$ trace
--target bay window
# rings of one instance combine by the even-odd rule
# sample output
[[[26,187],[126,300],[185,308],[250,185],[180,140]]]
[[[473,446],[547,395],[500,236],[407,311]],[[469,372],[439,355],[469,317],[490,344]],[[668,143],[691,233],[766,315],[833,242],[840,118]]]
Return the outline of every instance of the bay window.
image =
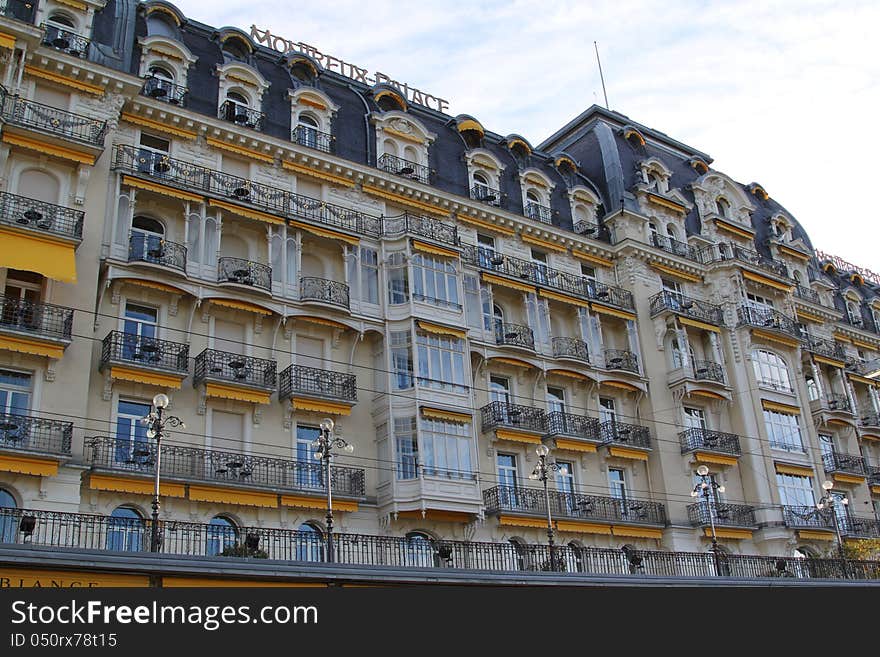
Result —
[[[459,392],[463,392],[467,390],[464,379],[464,348],[462,339],[443,335],[427,334],[417,333],[419,385]]]
[[[457,285],[457,277],[454,262],[448,258],[436,257],[419,253],[415,253],[412,258],[413,265],[412,278],[412,289],[414,299],[448,307],[460,307]]]
[[[799,452],[805,452],[797,415],[768,409],[764,409],[763,414],[771,448]]]
[[[420,423],[420,434],[425,475],[454,479],[473,479],[471,431],[469,423],[459,423],[423,418]]]

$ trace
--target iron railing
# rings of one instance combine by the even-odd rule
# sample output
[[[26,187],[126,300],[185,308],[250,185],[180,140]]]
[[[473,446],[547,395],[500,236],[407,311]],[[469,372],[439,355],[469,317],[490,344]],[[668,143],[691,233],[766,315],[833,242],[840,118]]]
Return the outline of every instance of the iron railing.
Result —
[[[568,436],[591,441],[601,442],[600,421],[596,418],[567,413],[560,411],[552,411],[546,414],[548,436]]]
[[[501,345],[513,346],[531,350],[535,350],[534,335],[532,329],[526,326],[507,323],[495,322],[495,340],[496,344]]]
[[[71,341],[74,310],[50,304],[32,302],[18,297],[0,295],[0,330],[29,333],[54,340]]]
[[[7,123],[49,133],[67,139],[85,143],[102,149],[107,128],[107,121],[84,116],[15,96],[10,95],[4,87],[0,87],[0,101],[2,101],[2,117]]]
[[[493,401],[481,408],[481,431],[486,432],[501,427],[517,429],[545,434],[547,430],[547,418],[543,409],[499,401]]]
[[[850,413],[853,411],[848,397],[844,394],[825,392],[824,406],[827,410],[839,412]]]
[[[791,528],[810,528],[834,530],[834,520],[830,509],[819,509],[814,506],[790,505],[786,505],[782,507],[783,511],[783,516],[785,525]]]
[[[147,76],[141,90],[141,94],[167,103],[183,107],[186,103],[186,98],[188,91],[187,87],[173,83],[167,80],[154,76]]]
[[[551,208],[532,201],[526,201],[524,216],[546,224],[552,224],[552,215],[553,213]]]
[[[868,360],[848,359],[845,363],[845,369],[856,374],[866,376],[876,371],[880,370],[880,358],[873,358],[875,359]]]
[[[303,125],[296,125],[291,132],[291,142],[327,153],[335,153],[335,138],[332,134],[319,131],[314,127]]]
[[[233,100],[226,100],[220,106],[218,118],[235,123],[236,125],[253,129],[258,131],[262,131],[265,118],[265,114],[260,111],[241,104]]]
[[[582,279],[583,285],[586,289],[586,297],[590,299],[604,304],[608,304],[631,310],[635,309],[632,293],[627,290],[589,279]]]
[[[578,234],[593,237],[597,237],[600,229],[599,224],[585,220],[581,220],[574,223],[573,227],[573,231]]]
[[[71,444],[73,428],[73,423],[63,421],[6,413],[1,413],[0,418],[0,449],[45,453],[59,455],[69,455],[71,451]]]
[[[130,237],[128,262],[144,262],[169,268],[186,273],[186,261],[187,247],[181,244],[170,242],[158,236],[137,232],[133,232]]]
[[[390,173],[415,180],[424,184],[429,184],[431,171],[429,167],[420,164],[412,161],[389,154],[384,154],[377,159],[377,168]]]
[[[195,191],[240,204],[256,207],[278,215],[300,219],[377,238],[381,233],[381,221],[378,217],[302,195],[169,157],[165,154],[130,146],[120,145],[116,147],[113,165],[114,169],[157,180],[177,187]]]
[[[875,539],[880,538],[880,521],[873,517],[864,517],[847,514],[838,518],[841,535],[854,538]]]
[[[586,342],[577,338],[559,337],[554,337],[552,340],[553,356],[557,358],[564,358],[576,360],[586,363],[590,363],[589,352],[589,348]]]
[[[0,192],[0,222],[22,229],[38,233],[46,233],[78,241],[82,239],[85,212],[5,192]]]
[[[102,350],[101,367],[113,362],[120,362],[132,364],[151,369],[162,369],[185,375],[188,371],[189,345],[165,340],[131,334],[120,331],[111,331],[104,339],[102,343]]]
[[[795,296],[812,303],[819,305],[820,303],[820,298],[818,292],[810,288],[799,284],[795,286],[794,291]]]
[[[322,492],[326,490],[324,466],[318,461],[302,461],[246,454],[238,452],[187,447],[163,443],[161,447],[161,476],[165,479],[231,484],[250,488],[259,487],[281,492],[302,491]],[[155,474],[156,452],[155,442],[133,441],[129,438],[98,436],[85,439],[84,457],[87,463],[96,469],[146,474]],[[365,497],[364,469],[333,465],[331,477],[331,488],[334,494],[350,497]]]
[[[667,310],[718,326],[723,325],[723,309],[718,305],[695,299],[679,293],[668,290],[663,290],[650,298],[650,311],[652,316]]]
[[[692,364],[695,379],[705,381],[710,381],[721,384],[725,384],[724,370],[721,364],[710,361],[698,360],[694,360]]]
[[[33,24],[34,20],[35,9],[37,4],[35,0],[0,0],[0,15]]]
[[[880,466],[867,466],[868,480],[870,485],[880,485]]]
[[[470,196],[471,198],[496,207],[502,207],[503,201],[503,196],[500,190],[486,186],[488,185],[475,184],[470,190]]]
[[[259,288],[271,293],[272,279],[272,267],[263,264],[238,258],[228,257],[219,257],[218,262],[218,283],[232,283]]]
[[[861,456],[847,454],[834,451],[822,453],[823,468],[826,473],[843,473],[864,476],[868,475],[865,459]]]
[[[639,373],[639,366],[637,354],[627,350],[611,349],[604,349],[604,361],[606,369],[622,370],[631,372],[637,374]]]
[[[752,528],[757,526],[754,507],[745,505],[730,504],[719,501],[708,501],[704,500],[687,506],[688,518],[693,526],[709,526],[714,522],[715,526]]]
[[[42,40],[42,44],[64,52],[74,57],[81,58],[87,58],[89,53],[90,39],[74,32],[55,25],[44,23],[40,26],[44,31],[44,35]]]
[[[805,347],[807,351],[830,358],[837,360],[845,360],[846,356],[845,350],[842,344],[834,340],[809,337],[807,345]]]
[[[740,262],[765,271],[776,276],[787,279],[789,278],[787,266],[782,262],[770,259],[753,250],[731,243],[717,243],[700,250],[700,258],[704,264],[732,260]]]
[[[652,241],[654,246],[662,250],[697,262],[701,262],[699,250],[685,242],[680,241],[673,238],[659,235],[652,235]]]
[[[300,280],[300,301],[314,301],[337,306],[347,309],[350,307],[349,286],[343,283],[331,280],[314,277],[302,277]]]
[[[211,349],[206,349],[195,357],[193,381],[195,386],[208,379],[224,381],[275,391],[276,386],[276,361],[264,359]]]
[[[742,326],[746,325],[754,327],[768,329],[784,333],[801,340],[803,337],[797,326],[796,321],[782,313],[772,309],[766,308],[759,308],[751,306],[740,306],[738,309],[738,326]]]
[[[458,236],[456,224],[442,222],[437,219],[428,216],[406,213],[396,216],[383,218],[382,234],[387,237],[391,237],[408,234],[453,246],[458,246]]]
[[[331,371],[300,365],[291,365],[279,374],[279,399],[284,400],[297,396],[302,396],[326,398],[355,403],[357,399],[357,386],[356,375]]]
[[[741,455],[739,436],[735,434],[693,427],[679,433],[680,444],[682,454],[697,451],[703,450],[739,456]]]
[[[876,413],[869,413],[859,418],[859,425],[862,427],[880,427],[880,414]]]
[[[651,449],[651,443],[650,432],[648,428],[643,426],[625,423],[614,420],[608,420],[601,423],[601,435],[603,444],[610,444],[640,448],[645,449]]]

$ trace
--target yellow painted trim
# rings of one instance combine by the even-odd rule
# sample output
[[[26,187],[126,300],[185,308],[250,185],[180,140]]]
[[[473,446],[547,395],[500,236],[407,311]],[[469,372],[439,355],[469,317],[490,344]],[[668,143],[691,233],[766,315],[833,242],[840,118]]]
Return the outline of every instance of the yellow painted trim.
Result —
[[[281,495],[281,504],[284,506],[321,510],[326,510],[326,500],[322,498],[314,498],[292,495]],[[354,512],[358,510],[358,502],[333,499],[333,509],[341,511]]]
[[[385,127],[382,131],[405,141],[421,145],[425,145],[425,140],[416,136],[396,130],[392,128]]]
[[[511,365],[516,367],[529,368],[537,368],[533,364],[523,360],[512,358],[496,356],[497,357],[491,357],[489,360],[493,362],[499,362],[504,364]]]
[[[866,482],[866,477],[862,476],[851,475],[845,474],[836,473],[832,475],[835,481],[839,481],[845,483],[860,484]]]
[[[626,382],[611,380],[604,380],[599,382],[600,385],[605,385],[625,390],[632,392],[636,392],[641,391],[641,388],[632,384]]]
[[[610,268],[613,264],[612,260],[595,255],[573,248],[571,252],[573,257],[577,259],[582,260]]]
[[[504,440],[514,442],[521,442],[531,444],[537,444],[541,443],[541,438],[540,434],[521,432],[516,432],[503,429],[496,429],[495,434],[497,440]]]
[[[499,514],[498,519],[499,524],[509,526],[546,528],[546,520],[542,520],[533,518],[525,518],[500,515]]]
[[[216,207],[239,215],[245,217],[275,225],[285,225],[285,220],[279,217],[260,211],[246,208],[222,201],[212,199],[208,199],[208,205],[211,207]]]
[[[444,326],[422,320],[418,320],[416,321],[418,328],[427,332],[435,334],[453,336],[460,339],[466,338],[467,332],[466,330]]]
[[[779,250],[783,253],[790,256],[802,261],[806,262],[810,260],[810,255],[801,252],[791,248],[783,245],[779,245]]]
[[[485,132],[483,128],[476,120],[470,119],[466,119],[458,124],[457,127],[458,131],[460,132],[468,130],[474,130],[478,132],[482,135]]]
[[[0,455],[0,471],[38,476],[53,477],[58,475],[58,461],[47,460],[24,456]]]
[[[179,376],[168,374],[153,372],[144,372],[126,367],[114,366],[110,368],[110,375],[112,379],[123,380],[166,388],[180,389],[182,380],[187,374],[182,374]]]
[[[134,575],[84,571],[40,570],[9,568],[0,565],[0,579],[4,580],[8,586],[11,581],[11,586],[25,588],[91,589],[104,587],[127,588],[150,587],[149,575]]]
[[[696,461],[706,463],[711,463],[721,465],[737,465],[738,459],[733,456],[727,456],[697,451],[694,455]]]
[[[468,216],[469,215],[456,214],[457,219],[462,222],[483,229],[496,232],[506,236],[511,236],[515,235],[515,231],[506,227],[497,225],[490,222]]]
[[[96,474],[89,474],[89,488],[93,490],[99,490],[115,492],[121,492],[144,495],[154,495],[154,482],[151,478],[138,479]],[[162,482],[160,486],[160,495],[169,497],[186,498],[186,487],[182,484]]]
[[[349,329],[350,327],[340,322],[324,318],[305,315],[291,315],[286,318],[291,319],[336,328],[343,330]]]
[[[133,124],[188,139],[194,139],[198,136],[196,132],[189,131],[164,122],[153,120],[124,112],[120,115],[120,119]]]
[[[5,33],[0,33],[0,47],[5,49],[14,50],[16,43],[16,37]]]
[[[284,160],[282,163],[282,168],[307,176],[333,183],[343,185],[348,187],[352,187],[356,184],[348,179],[342,177],[327,173],[316,171],[310,168],[290,161]]]
[[[754,282],[760,283],[769,287],[786,292],[791,292],[794,286],[790,284],[786,284],[778,282],[772,279],[768,278],[747,270],[742,270],[743,277]]]
[[[678,203],[665,198],[657,194],[651,193],[649,192],[647,195],[650,201],[661,206],[683,215],[687,215],[687,208],[684,206]]]
[[[564,532],[590,534],[612,535],[612,527],[608,525],[603,525],[599,524],[568,520],[558,520],[555,523],[557,531]]]
[[[563,246],[550,241],[534,237],[526,234],[521,234],[521,240],[526,243],[535,245],[553,251],[563,253],[567,253],[567,248]]]
[[[577,163],[571,158],[565,155],[561,155],[555,159],[554,164],[555,167],[558,168],[562,162],[568,162],[573,169],[577,170]]]
[[[790,347],[796,347],[800,346],[800,342],[794,338],[792,338],[781,336],[771,333],[766,332],[760,329],[752,329],[752,333],[753,337],[757,337],[767,341],[778,343]]]
[[[223,150],[274,165],[274,157],[249,148],[232,144],[225,141],[210,137],[207,137],[206,141],[207,145]]]
[[[341,241],[355,246],[359,246],[360,242],[358,237],[352,236],[316,226],[316,225],[294,220],[288,220],[288,225],[310,233],[317,236]]]
[[[770,400],[762,399],[761,401],[763,409],[773,411],[797,415],[801,413],[800,407],[783,403],[775,402]]]
[[[875,494],[880,495],[880,485],[872,485],[870,488],[872,494]]]
[[[584,300],[544,289],[539,289],[538,294],[542,297],[562,302],[571,305],[582,307],[590,307],[591,304]]]
[[[253,580],[214,579],[195,577],[174,577],[162,576],[162,588],[214,588],[218,587],[227,588],[326,588],[328,584],[317,582],[295,582],[283,581]]]
[[[4,350],[56,359],[62,358],[64,354],[64,347],[60,345],[50,344],[31,339],[14,336],[0,336],[0,350]]]
[[[727,400],[728,398],[720,394],[713,391],[698,389],[694,390],[690,390],[688,394],[702,397],[715,399],[722,400]]]
[[[227,399],[260,404],[266,404],[270,403],[271,392],[253,390],[244,388],[210,382],[206,382],[205,393],[207,397]]]
[[[662,539],[663,535],[663,530],[659,529],[614,525],[612,529],[615,536],[637,538]]]
[[[145,12],[147,16],[151,13],[158,11],[159,12],[167,15],[172,18],[177,26],[180,26],[180,21],[177,15],[173,11],[166,7],[159,5],[154,5],[147,8]]]
[[[321,110],[327,110],[328,108],[324,103],[304,97],[301,97],[298,99],[298,103],[312,107]]]
[[[559,438],[555,440],[556,445],[556,449],[588,453],[597,453],[597,445],[572,439]]]
[[[547,370],[547,375],[555,375],[567,377],[582,380],[590,380],[590,377],[582,373],[571,370],[559,368],[554,368]]]
[[[815,476],[812,468],[804,466],[799,466],[786,464],[775,462],[774,464],[776,472],[780,474],[787,474],[801,476],[811,477]]]
[[[604,306],[594,301],[592,306],[594,311],[603,314],[629,320],[636,320],[636,315],[630,312],[620,310]]]
[[[459,254],[455,250],[441,247],[416,240],[412,240],[412,246],[414,250],[427,253],[438,256],[456,258]]]
[[[880,385],[880,380],[876,380],[861,376],[853,373],[847,372],[847,375],[850,380],[872,386],[876,386]]]
[[[685,272],[657,263],[650,263],[651,268],[674,277],[694,283],[698,283],[702,280],[700,276]]]
[[[173,294],[182,295],[190,293],[182,289],[170,285],[149,280],[130,278],[119,278],[114,280],[114,282],[122,283],[164,291]]]
[[[877,349],[877,346],[875,344],[869,343],[853,338],[851,343],[855,346],[870,349]]]
[[[423,510],[414,510],[402,511],[397,514],[397,518],[405,518],[423,520],[431,520],[443,522],[469,522],[473,521],[475,514],[467,512],[449,511],[427,508]],[[429,504],[432,502],[425,502]]]
[[[799,319],[803,319],[814,322],[819,323],[824,323],[824,319],[818,316],[804,311],[800,309],[796,309],[796,314]]]
[[[180,190],[155,182],[142,180],[127,175],[123,175],[122,184],[132,187],[187,201],[199,203],[203,202],[204,198],[197,194]]]
[[[291,401],[293,408],[298,411],[325,413],[333,415],[338,415],[349,416],[351,413],[351,406],[343,403],[297,398],[292,398]]]
[[[880,441],[880,435],[868,433],[864,433],[860,435],[860,438],[873,441]]]
[[[813,355],[814,360],[817,362],[829,365],[833,367],[841,368],[845,367],[845,362],[829,358],[819,355]]]
[[[834,332],[833,334],[833,338],[838,341],[850,343],[853,342],[851,338],[845,335],[840,333]]]
[[[3,141],[9,144],[78,163],[85,164],[92,166],[95,164],[95,156],[91,154],[78,151],[41,140],[37,137],[31,138],[16,134],[12,134],[4,131],[2,138]]]
[[[278,494],[252,491],[243,491],[236,489],[210,487],[190,484],[189,489],[189,499],[195,501],[212,502],[224,504],[230,504],[268,508],[278,508]]]
[[[720,333],[721,329],[714,325],[704,322],[685,317],[680,316],[678,321],[682,324],[709,331]]]
[[[471,414],[458,412],[442,409],[425,406],[420,406],[421,413],[424,418],[442,420],[462,424],[471,422],[473,418]]]
[[[716,527],[715,533],[718,538],[723,538],[737,540],[750,540],[753,536],[753,530],[743,529],[720,528]],[[712,536],[711,527],[707,528],[704,528],[704,535],[708,537]]]
[[[60,4],[66,5],[71,7],[80,11],[87,11],[87,4],[78,0],[55,0]]]
[[[56,73],[44,70],[31,65],[25,65],[25,73],[32,76],[41,78],[52,82],[73,88],[83,92],[99,96],[103,95],[105,90],[100,86],[84,82]],[[103,124],[103,121],[98,122]]]
[[[734,225],[717,218],[715,220],[716,226],[722,230],[747,239],[753,239],[755,234],[752,230]]]
[[[621,458],[636,460],[648,461],[648,454],[645,452],[628,448],[613,446],[609,448],[610,456]]]
[[[829,425],[845,426],[849,426],[856,427],[855,422],[847,421],[839,419],[830,419],[825,423]]]
[[[482,280],[485,282],[513,289],[522,292],[531,293],[535,292],[535,285],[531,286],[488,273],[484,272],[482,274]]]
[[[377,103],[382,97],[389,96],[396,100],[399,106],[406,112],[407,106],[407,102],[405,98],[401,95],[389,89],[381,89],[374,95],[374,99]]]
[[[798,536],[802,539],[813,540],[834,541],[834,536],[830,529],[827,533],[823,532],[806,530],[798,530]]]
[[[525,149],[527,153],[532,154],[532,149],[526,141],[518,138],[515,138],[507,141],[507,147],[512,150],[515,145],[519,144]],[[558,159],[556,165],[558,167]]]
[[[428,203],[400,195],[367,185],[363,185],[362,189],[366,193],[382,198],[393,201],[395,203],[440,216],[446,216],[447,212]]]
[[[224,298],[207,298],[202,301],[209,301],[215,305],[222,306],[254,313],[266,316],[273,314],[273,311],[248,302]]]

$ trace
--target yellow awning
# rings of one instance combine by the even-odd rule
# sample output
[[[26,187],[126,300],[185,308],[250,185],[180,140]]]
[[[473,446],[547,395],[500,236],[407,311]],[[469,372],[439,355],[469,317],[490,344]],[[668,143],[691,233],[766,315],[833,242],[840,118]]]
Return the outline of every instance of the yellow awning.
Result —
[[[451,249],[441,247],[420,241],[416,240],[412,240],[412,246],[414,250],[442,257],[449,257],[453,258],[458,257],[459,254],[455,251]]]
[[[746,270],[742,270],[743,277],[754,282],[760,283],[769,287],[783,291],[790,292],[795,286],[778,282],[770,278]]]
[[[832,541],[834,540],[834,535],[829,529],[829,532],[825,532],[805,530],[798,530],[798,534],[801,539],[815,540]]]
[[[766,341],[778,343],[790,347],[796,347],[800,346],[800,342],[795,338],[778,335],[758,329],[752,329],[752,336],[755,337],[760,338]]]
[[[651,263],[651,267],[656,270],[668,275],[692,282],[697,283],[701,281],[700,276],[685,272],[663,265],[656,263]]]
[[[716,527],[715,533],[718,538],[722,538],[738,540],[750,540],[753,536],[753,530],[743,529],[722,528]],[[712,536],[711,527],[707,527],[704,531],[705,536],[710,537]]]
[[[80,164],[86,164],[92,167],[95,163],[95,156],[89,153],[81,151],[45,141],[49,137],[44,137],[40,135],[32,138],[4,131],[2,138],[3,142],[45,155],[51,155],[66,160]]]
[[[472,225],[476,227],[495,232],[508,236],[512,236],[515,235],[515,231],[504,226],[493,224],[493,223],[472,217],[466,214],[457,214],[456,217],[459,221]]]
[[[351,406],[346,404],[334,402],[297,398],[293,398],[291,401],[294,409],[300,411],[324,413],[335,415],[342,415],[347,416],[351,414]]]
[[[622,447],[613,446],[609,448],[609,454],[616,457],[637,460],[648,461],[648,455],[646,452],[634,449]]]
[[[605,380],[598,382],[602,385],[604,385],[621,389],[633,392],[641,391],[641,388],[632,384],[625,382],[613,380]]]
[[[4,267],[38,273],[48,278],[66,283],[77,283],[77,277],[74,245],[53,240],[37,234],[31,235],[0,227],[0,267]]]
[[[150,181],[141,180],[132,176],[124,175],[121,184],[140,189],[153,192],[158,194],[191,202],[200,203],[204,200],[202,196],[190,192],[182,191],[166,185]]]
[[[14,50],[16,42],[16,38],[12,35],[4,33],[0,33],[0,48]]]
[[[582,307],[590,307],[591,304],[585,300],[582,300],[574,297],[543,289],[539,289],[539,296],[571,305]]]
[[[537,367],[533,364],[523,360],[513,358],[501,357],[491,357],[489,360],[493,362],[498,362],[510,365],[517,367],[528,368],[535,368]]]
[[[800,414],[801,410],[800,407],[792,405],[776,402],[764,399],[761,400],[763,409],[768,410],[791,414]]]
[[[697,451],[694,456],[696,461],[704,463],[709,463],[721,465],[735,465],[738,460],[735,456],[727,456]]]
[[[580,380],[588,380],[591,378],[586,375],[572,370],[558,368],[548,369],[547,372],[548,375],[556,375],[563,376]]]
[[[320,510],[326,510],[326,499],[320,497],[314,498],[302,496],[288,495],[281,495],[281,505],[290,507]],[[357,512],[358,508],[358,502],[339,500],[334,497],[333,502],[333,511]]]
[[[722,220],[716,218],[715,222],[718,228],[741,237],[748,239],[752,239],[754,236],[754,231],[750,229],[733,225]]]
[[[190,293],[180,288],[164,283],[148,280],[133,278],[119,278],[113,280],[117,282],[159,290],[174,294],[182,295]]]
[[[441,335],[447,335],[463,339],[465,338],[467,334],[466,330],[449,327],[421,320],[417,320],[417,326],[422,330],[431,333]]]
[[[538,527],[536,528],[546,527],[546,520],[544,520],[533,518],[526,518],[511,516],[499,515],[498,520],[499,524],[508,526],[527,527]]]
[[[810,255],[791,248],[787,246],[783,245],[779,245],[779,250],[783,253],[795,258],[803,261],[808,262],[810,258]]]
[[[592,306],[593,311],[606,315],[628,320],[636,320],[636,315],[630,312],[604,306],[594,302]]]
[[[278,494],[252,491],[244,491],[228,488],[216,488],[193,485],[189,485],[189,499],[195,501],[213,502],[223,504],[229,504],[270,508],[278,508]]]
[[[682,324],[693,327],[718,333],[720,333],[720,328],[714,325],[704,322],[688,318],[689,317],[679,317],[679,322]]]
[[[522,234],[521,237],[522,241],[545,249],[562,253],[565,253],[568,249],[564,246],[551,241],[539,238],[526,234]]]
[[[821,324],[824,323],[824,319],[816,315],[806,312],[801,309],[796,309],[796,314],[799,320],[800,319],[816,322]]]
[[[593,453],[597,452],[597,448],[594,444],[571,439],[558,438],[555,442],[557,449],[579,452],[589,453]]]
[[[260,211],[242,207],[226,202],[213,199],[209,199],[207,204],[211,207],[216,207],[242,216],[274,225],[285,225],[285,220],[279,217]]]
[[[609,259],[573,248],[572,250],[572,254],[575,258],[596,264],[606,267],[612,266],[613,262]]]
[[[833,476],[834,480],[844,483],[857,484],[865,483],[866,477],[862,476],[841,474],[836,472]]]
[[[528,293],[532,293],[535,292],[535,286],[510,280],[508,279],[483,272],[482,274],[482,278],[484,282]]]
[[[497,440],[505,440],[515,442],[520,442],[532,444],[536,444],[541,442],[541,435],[533,433],[524,433],[502,429],[497,429],[495,433]]]
[[[786,474],[800,476],[812,477],[814,474],[812,468],[804,466],[799,466],[781,463],[774,463],[776,472],[780,474]]]
[[[106,475],[90,474],[89,479],[89,489],[145,495],[154,495],[154,481],[150,478],[136,479]],[[160,495],[169,497],[186,498],[185,486],[181,484],[160,482]]]
[[[40,356],[55,359],[60,359],[64,353],[64,347],[61,345],[45,343],[40,341],[27,338],[21,338],[14,336],[0,336],[0,350],[4,350]]]
[[[837,360],[814,354],[813,357],[816,362],[821,363],[832,366],[832,367],[843,368],[845,367],[845,361]]]
[[[319,325],[327,326],[344,330],[349,329],[350,327],[340,322],[320,317],[304,315],[291,315],[286,318],[289,319],[303,321]]]
[[[111,379],[123,380],[166,388],[180,389],[182,379],[186,377],[185,372],[178,375],[173,375],[164,373],[143,371],[126,367],[112,366],[110,372]]]
[[[728,398],[720,394],[713,391],[699,389],[688,391],[688,395],[694,395],[709,398],[721,400],[727,400]]]
[[[421,409],[422,416],[429,419],[435,419],[458,423],[469,423],[473,420],[472,415],[465,413],[430,407],[422,406]]]
[[[249,158],[251,158],[265,162],[268,164],[274,164],[274,157],[266,153],[258,151],[211,137],[207,137],[206,141],[207,145],[234,153]]]
[[[562,532],[592,534],[609,535],[613,532],[611,526],[577,521],[565,520],[560,520],[556,522],[558,531]]]
[[[270,310],[249,302],[223,298],[209,298],[204,301],[209,301],[216,305],[222,306],[268,316],[274,313]]]
[[[272,393],[267,391],[261,391],[210,382],[206,382],[205,393],[207,397],[228,399],[260,404],[268,404]]]
[[[32,457],[5,455],[0,455],[0,471],[38,476],[53,477],[58,475],[58,461],[46,460]]]
[[[338,240],[356,246],[359,244],[359,238],[327,229],[303,222],[294,220],[288,220],[288,225],[313,234],[320,237]]]
[[[477,132],[481,135],[485,134],[484,133],[484,129],[476,120],[472,119],[466,119],[458,123],[458,128],[459,132],[473,130]]]
[[[637,538],[663,539],[662,538],[663,533],[661,529],[614,525],[612,529],[615,536]]]
[[[119,119],[150,129],[189,139],[196,139],[198,135],[195,132],[183,129],[167,122],[159,121],[123,112]]]

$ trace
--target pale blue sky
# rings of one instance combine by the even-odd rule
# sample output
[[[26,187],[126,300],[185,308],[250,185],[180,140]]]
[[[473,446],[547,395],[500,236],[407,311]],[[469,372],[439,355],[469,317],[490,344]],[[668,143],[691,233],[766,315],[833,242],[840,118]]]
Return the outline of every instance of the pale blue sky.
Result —
[[[536,145],[591,104],[603,102],[593,45],[598,40],[611,108],[713,156],[713,167],[744,183],[759,181],[806,229],[816,247],[880,272],[878,245],[880,215],[873,194],[878,176],[873,154],[880,152],[876,123],[880,110],[880,2],[855,0],[840,3],[809,0],[774,2],[760,0],[651,2],[641,0],[466,2],[298,1],[262,0],[258,3],[176,0],[175,4],[189,17],[212,26],[232,25],[248,31],[252,24],[373,71],[379,71],[450,101],[450,112],[472,114],[494,133],[520,133]]]

